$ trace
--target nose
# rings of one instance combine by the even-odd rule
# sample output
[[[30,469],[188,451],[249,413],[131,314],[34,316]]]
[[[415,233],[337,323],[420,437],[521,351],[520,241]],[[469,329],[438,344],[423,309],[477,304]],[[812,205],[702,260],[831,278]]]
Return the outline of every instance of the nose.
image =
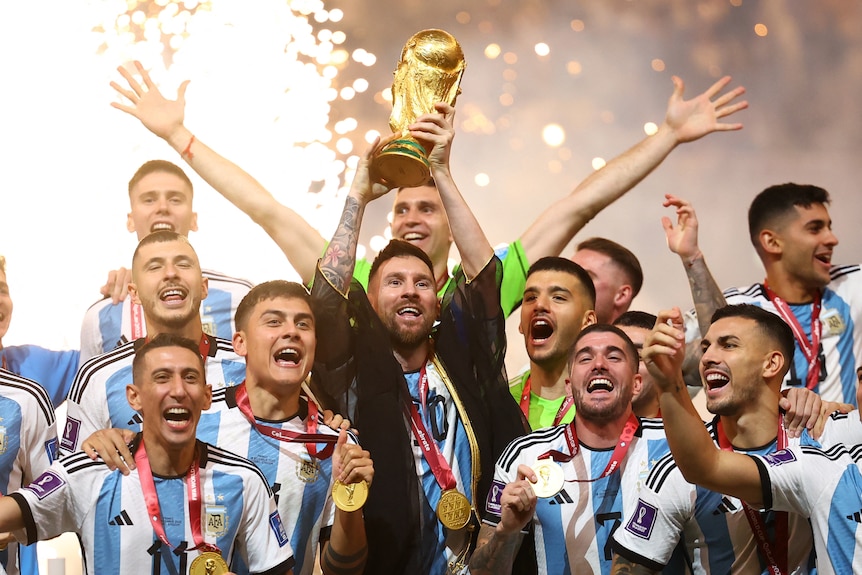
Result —
[[[826,239],[824,243],[831,247],[838,245],[839,241],[837,237],[830,227],[827,231],[827,235]]]
[[[171,398],[178,399],[183,399],[186,395],[186,387],[181,373],[176,373],[171,379],[169,393]]]
[[[160,213],[167,213],[169,210],[169,203],[167,197],[161,195],[156,199],[157,211]]]

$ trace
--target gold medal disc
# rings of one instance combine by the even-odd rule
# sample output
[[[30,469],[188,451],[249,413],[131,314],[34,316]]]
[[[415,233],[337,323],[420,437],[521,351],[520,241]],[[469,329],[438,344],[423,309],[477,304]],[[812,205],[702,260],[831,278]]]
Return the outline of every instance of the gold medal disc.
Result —
[[[538,481],[532,485],[534,491],[537,497],[542,498],[547,498],[552,497],[559,493],[562,489],[564,484],[564,474],[561,466],[551,459],[539,459],[531,466],[537,477]]]
[[[357,483],[345,484],[337,480],[333,483],[332,493],[332,497],[335,504],[338,508],[344,511],[349,512],[355,511],[362,508],[367,499],[369,490],[367,482],[363,480]]]
[[[437,506],[436,513],[440,521],[447,529],[455,531],[462,529],[468,525],[471,515],[471,506],[469,500],[462,494],[453,488],[442,492],[440,499]]]
[[[189,571],[190,575],[222,575],[229,572],[229,568],[226,562],[219,553],[212,552],[203,552],[192,561]]]

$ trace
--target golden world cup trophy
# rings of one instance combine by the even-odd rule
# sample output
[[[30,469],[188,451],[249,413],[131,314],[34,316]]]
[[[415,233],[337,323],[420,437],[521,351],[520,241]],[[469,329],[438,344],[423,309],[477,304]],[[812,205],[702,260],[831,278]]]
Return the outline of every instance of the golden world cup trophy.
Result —
[[[434,104],[443,101],[453,106],[460,91],[459,85],[466,64],[462,49],[454,37],[443,30],[430,29],[418,32],[408,40],[402,51],[400,60],[394,73],[392,92],[393,108],[389,122],[392,132],[402,136],[386,144],[372,161],[372,171],[381,179],[394,187],[416,187],[427,183],[430,178],[430,169],[426,150],[416,139],[410,136],[407,127],[423,114],[435,112]]]

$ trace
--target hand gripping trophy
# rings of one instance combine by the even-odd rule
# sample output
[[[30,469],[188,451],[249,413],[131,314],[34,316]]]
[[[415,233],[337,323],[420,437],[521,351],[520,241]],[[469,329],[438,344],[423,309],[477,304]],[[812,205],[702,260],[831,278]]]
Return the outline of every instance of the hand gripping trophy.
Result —
[[[425,149],[417,140],[410,136],[407,127],[423,114],[435,112],[434,105],[439,102],[445,102],[453,106],[460,91],[459,85],[466,64],[462,49],[454,37],[442,30],[430,29],[418,32],[408,40],[402,51],[400,60],[394,74],[392,89],[393,108],[389,123],[392,132],[403,135],[383,147],[372,162],[372,172],[386,183],[396,187],[418,187],[430,180],[430,170]]]

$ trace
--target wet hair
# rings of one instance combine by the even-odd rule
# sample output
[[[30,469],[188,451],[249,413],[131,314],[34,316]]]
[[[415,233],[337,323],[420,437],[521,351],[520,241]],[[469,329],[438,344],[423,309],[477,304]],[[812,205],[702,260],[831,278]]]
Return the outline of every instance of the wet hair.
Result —
[[[565,273],[574,276],[585,292],[591,303],[591,309],[595,308],[596,296],[596,292],[594,284],[588,272],[576,263],[566,258],[551,256],[547,256],[541,258],[532,264],[527,272],[526,279],[536,272],[545,271],[553,271]]]
[[[620,244],[608,239],[599,237],[594,237],[583,241],[577,245],[576,251],[585,250],[591,250],[602,254],[610,258],[623,272],[627,278],[632,289],[632,297],[637,296],[641,289],[643,284],[643,273],[642,268],[638,259],[631,251]]]
[[[755,197],[750,206],[748,214],[748,220],[750,239],[756,249],[760,250],[759,233],[764,230],[776,225],[778,221],[795,212],[795,207],[809,208],[814,204],[828,205],[830,201],[829,193],[825,189],[811,185],[802,185],[794,183],[786,183],[766,188]]]
[[[133,266],[138,257],[140,250],[144,247],[148,245],[159,243],[180,242],[184,243],[190,247],[197,258],[197,255],[190,243],[187,237],[170,230],[158,230],[160,231],[153,232],[144,237],[138,244],[132,257]]]
[[[193,186],[191,181],[184,171],[177,165],[165,160],[150,160],[141,165],[129,181],[128,186],[129,195],[135,187],[144,177],[150,174],[163,172],[177,176],[187,184],[192,195],[193,195]]]
[[[235,315],[235,325],[237,331],[244,330],[254,308],[261,302],[278,298],[295,299],[300,299],[306,302],[312,308],[310,295],[307,288],[303,284],[282,280],[272,280],[256,285],[243,297],[238,306]]]
[[[369,284],[374,280],[381,266],[387,261],[396,257],[414,257],[420,259],[429,269],[432,279],[434,279],[434,267],[432,262],[428,255],[420,248],[406,241],[397,239],[392,239],[383,250],[380,251],[372,264],[369,275]]]
[[[570,371],[574,362],[578,347],[579,342],[586,336],[592,333],[611,333],[616,335],[622,339],[625,347],[628,358],[632,368],[633,373],[638,373],[640,356],[636,347],[627,334],[618,327],[610,324],[592,324],[582,329],[569,351],[569,355],[568,362]]]
[[[727,318],[738,317],[748,319],[755,322],[761,334],[771,341],[785,357],[785,365],[784,374],[788,370],[793,361],[795,350],[795,340],[791,328],[777,315],[751,304],[736,304],[722,307],[716,310],[711,319],[711,323]]]
[[[135,350],[135,354],[132,365],[133,375],[133,382],[136,386],[145,376],[143,372],[146,357],[151,351],[162,348],[173,347],[178,347],[187,349],[193,352],[200,362],[201,374],[205,382],[206,372],[204,360],[200,353],[199,343],[187,338],[178,335],[167,333],[160,333]]]
[[[633,327],[651,330],[654,328],[657,321],[657,316],[648,312],[631,310],[622,314],[613,321],[613,325],[620,327]]]

